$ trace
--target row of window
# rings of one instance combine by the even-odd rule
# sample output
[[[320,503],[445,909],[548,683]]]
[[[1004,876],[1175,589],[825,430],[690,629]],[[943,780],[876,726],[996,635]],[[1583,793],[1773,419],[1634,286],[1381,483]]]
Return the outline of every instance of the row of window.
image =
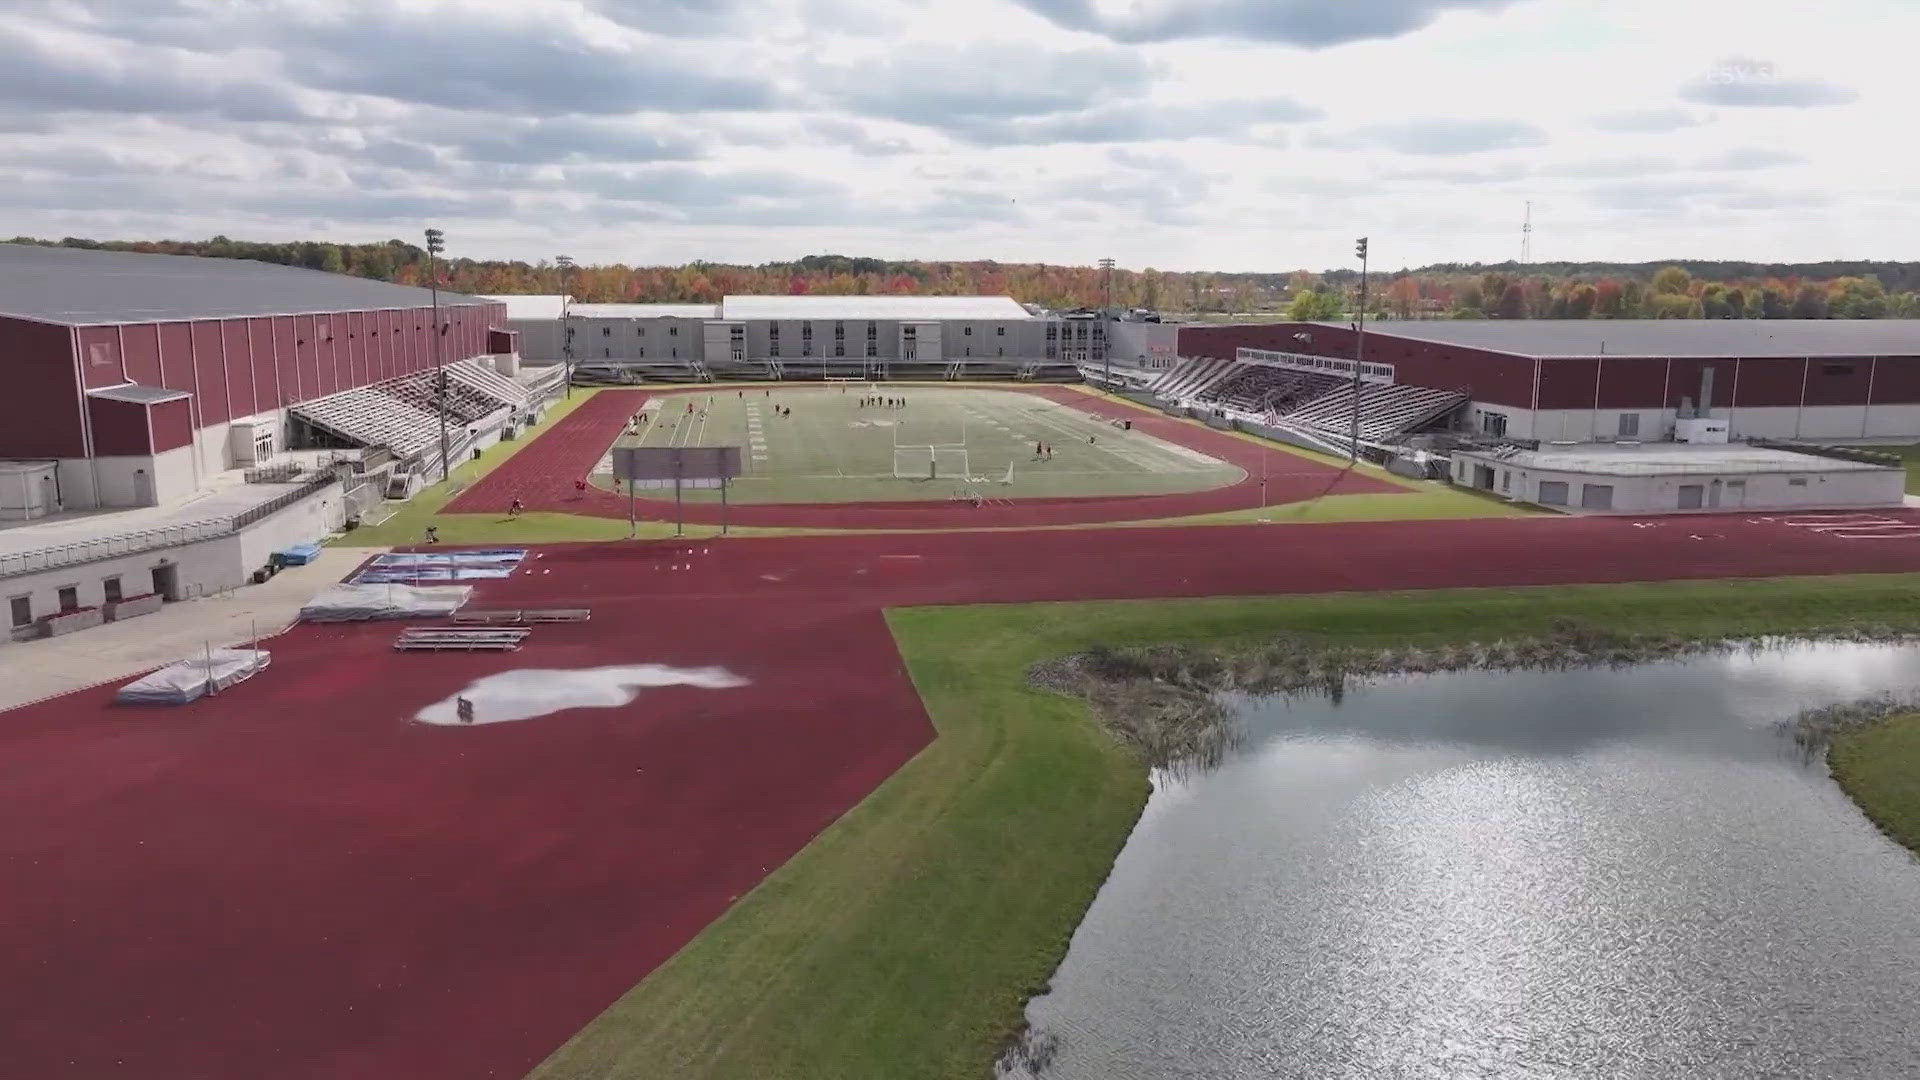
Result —
[[[10,598],[10,614],[11,626],[16,629],[30,625],[35,619],[31,595],[18,595]],[[79,610],[78,584],[59,587],[56,591],[56,600],[59,614]],[[103,579],[103,594],[105,603],[116,603],[124,598],[121,579],[117,574]]]

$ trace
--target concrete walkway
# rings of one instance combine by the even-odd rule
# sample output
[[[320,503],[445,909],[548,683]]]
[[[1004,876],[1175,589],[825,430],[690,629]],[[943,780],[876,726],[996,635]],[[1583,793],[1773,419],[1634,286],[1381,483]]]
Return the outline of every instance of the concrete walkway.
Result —
[[[151,614],[50,639],[0,644],[0,711],[104,682],[123,679],[199,653],[208,645],[219,647],[247,642],[255,631],[264,639],[294,623],[300,608],[321,589],[340,580],[363,561],[388,548],[328,548],[310,565],[287,568],[264,584],[244,586],[218,597],[169,604]]]

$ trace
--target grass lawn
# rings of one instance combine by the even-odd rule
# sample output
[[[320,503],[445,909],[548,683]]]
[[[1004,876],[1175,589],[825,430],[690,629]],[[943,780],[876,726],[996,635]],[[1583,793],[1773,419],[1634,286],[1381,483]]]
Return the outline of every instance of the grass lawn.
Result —
[[[729,498],[736,503],[798,503],[938,500],[973,478],[1015,498],[1166,494],[1211,489],[1233,484],[1245,476],[1239,467],[1138,431],[1126,432],[1075,408],[1015,390],[920,384],[880,384],[878,394],[906,399],[905,407],[867,406],[868,384],[803,388],[718,386],[711,391],[656,400],[638,430],[619,439],[622,446],[739,445],[748,448],[744,475],[730,487]],[[1136,410],[1092,403],[1109,418],[1133,418]],[[687,490],[689,500],[718,502],[717,490]],[[1036,443],[1052,444],[1052,458],[1037,459]],[[593,482],[611,489],[612,474],[603,468]],[[671,500],[671,488],[650,493]],[[1011,471],[1012,487],[998,487]],[[792,415],[775,413],[783,405]]]
[[[1907,470],[1907,481],[1906,490],[1908,494],[1920,494],[1920,444],[1914,445],[1876,445],[1866,448],[1876,451],[1897,454],[1904,460]]]
[[[1895,840],[1913,850],[1920,851],[1920,713],[1891,718],[1867,729],[1838,736],[1829,748],[1828,761],[1835,778],[1872,821]]]
[[[1094,725],[1078,702],[1028,688],[1023,675],[1032,663],[1097,644],[1124,645],[1177,641],[1231,646],[1286,631],[1337,644],[1384,645],[1547,633],[1561,616],[1622,632],[1698,635],[1786,633],[1864,623],[1914,627],[1920,620],[1912,602],[1920,574],[1723,582],[905,609],[888,615],[897,643],[938,731],[937,741],[535,1070],[545,1080],[622,1076],[734,1078],[979,1078],[1002,1039],[1021,1019],[1024,998],[1045,986],[1148,794],[1145,767]]]

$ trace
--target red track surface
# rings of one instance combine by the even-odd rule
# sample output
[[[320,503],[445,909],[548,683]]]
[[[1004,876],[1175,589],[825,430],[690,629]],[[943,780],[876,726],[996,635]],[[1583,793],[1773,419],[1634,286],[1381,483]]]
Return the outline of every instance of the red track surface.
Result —
[[[12,946],[0,953],[0,1056],[10,1077],[517,1077],[653,968],[924,743],[929,729],[878,614],[884,605],[1587,582],[1920,569],[1920,539],[1844,539],[1766,519],[1727,516],[1636,522],[1610,518],[861,536],[557,546],[540,550],[512,579],[485,586],[494,601],[591,603],[593,623],[543,628],[514,656],[393,654],[391,626],[304,626],[272,641],[273,668],[223,696],[178,710],[114,710],[100,689],[0,715],[0,907]],[[494,670],[644,662],[725,666],[753,681],[735,690],[649,689],[629,706],[470,729],[413,726],[409,713]]]
[[[1135,429],[1230,462],[1247,473],[1239,482],[1210,490],[1179,494],[1015,499],[1010,505],[974,506],[956,501],[810,504],[733,504],[727,518],[735,525],[855,529],[933,529],[1033,527],[1171,518],[1259,507],[1264,458],[1266,502],[1277,505],[1333,494],[1404,493],[1407,489],[1201,426],[1115,404],[1106,413],[1133,418]],[[516,497],[530,509],[619,518],[628,516],[628,498],[595,488],[576,492],[575,481],[586,478],[620,433],[627,419],[652,395],[642,390],[602,390],[451,502],[448,509],[460,513],[502,513]],[[1099,400],[1063,387],[1024,387],[1017,391],[1087,411],[1099,407]],[[646,520],[672,520],[676,511],[671,500],[636,499],[637,515]],[[686,522],[719,523],[722,510],[717,504],[689,503],[683,508]],[[776,389],[775,401],[825,392],[822,388]]]

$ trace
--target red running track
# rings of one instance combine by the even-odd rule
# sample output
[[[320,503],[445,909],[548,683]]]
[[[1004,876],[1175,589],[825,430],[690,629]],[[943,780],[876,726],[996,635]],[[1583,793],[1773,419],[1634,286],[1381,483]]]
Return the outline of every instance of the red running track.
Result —
[[[1171,518],[1254,508],[1262,504],[1262,470],[1264,461],[1266,504],[1281,505],[1333,494],[1404,493],[1409,489],[1198,425],[1116,404],[1107,411],[1133,419],[1136,430],[1210,455],[1239,467],[1246,475],[1236,483],[1205,491],[1157,495],[1032,498],[976,508],[958,501],[767,504],[732,504],[727,517],[734,525],[800,528],[905,530],[973,528],[1022,528]],[[451,502],[448,510],[461,513],[503,513],[516,497],[529,509],[617,518],[629,515],[629,499],[594,487],[577,492],[574,482],[586,478],[620,434],[625,423],[652,394],[642,390],[601,390],[593,399],[561,419]],[[1013,390],[1089,412],[1099,400],[1065,387],[1036,387]],[[671,500],[635,499],[639,518],[671,521],[676,513]],[[717,524],[722,518],[718,504],[686,503],[683,511],[686,522]],[[783,388],[775,392],[780,397],[825,392],[819,388]]]
[[[514,656],[393,653],[391,626],[304,626],[271,641],[273,667],[230,693],[180,710],[115,710],[107,688],[83,692],[0,716],[0,905],[13,946],[0,952],[0,1037],[9,1076],[187,1078],[516,1077],[560,1044],[923,745],[930,730],[880,617],[885,605],[1480,586],[1920,570],[1920,539],[1845,539],[1754,515],[1633,520],[1605,518],[893,535],[563,545],[537,550],[512,579],[483,586],[494,602],[591,604],[592,623],[544,627]],[[482,675],[524,666],[567,668],[631,663],[720,664],[752,681],[743,689],[646,689],[630,705],[477,728],[420,727],[406,717]]]
[[[395,653],[395,625],[304,625],[270,641],[270,672],[215,698],[175,710],[114,708],[110,686],[0,715],[0,906],[8,947],[0,950],[0,1076],[204,1080],[519,1077],[923,747],[932,733],[877,609],[846,604],[770,605],[750,619],[717,617],[710,605],[664,597],[625,603],[595,601],[592,623],[541,627],[514,655]],[[738,689],[647,688],[629,705],[470,728],[416,725],[410,714],[485,675],[513,668],[570,668],[637,663],[724,667],[752,682]]]

